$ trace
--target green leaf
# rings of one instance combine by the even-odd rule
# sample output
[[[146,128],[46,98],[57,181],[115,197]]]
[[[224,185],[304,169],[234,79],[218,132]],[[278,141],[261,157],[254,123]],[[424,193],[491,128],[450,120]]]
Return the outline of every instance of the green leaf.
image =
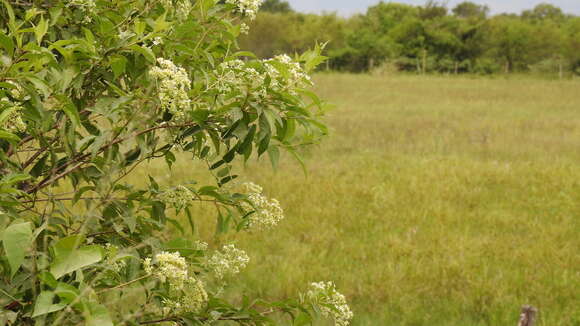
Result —
[[[59,303],[55,304],[53,303],[56,296],[55,292],[49,291],[45,291],[40,293],[36,300],[34,310],[32,317],[33,318],[44,315],[64,309],[67,305],[64,303]]]
[[[232,175],[221,179],[218,184],[221,187],[233,180],[237,179],[240,176],[236,175]]]
[[[301,326],[310,325],[312,324],[312,320],[311,316],[306,313],[302,312],[300,312],[296,317],[294,321],[293,322],[293,326]]]
[[[9,227],[5,229],[3,239],[3,245],[5,253],[11,269],[11,277],[13,277],[19,269],[23,262],[26,255],[26,251],[30,247],[32,240],[32,226],[30,222],[23,223],[11,224]]]
[[[162,244],[163,250],[171,252],[177,251],[183,256],[187,257],[195,254],[200,252],[201,250],[192,240],[183,238],[177,238]]]
[[[228,166],[218,171],[216,175],[221,178],[222,177],[224,177],[230,174],[230,172],[232,169],[232,167],[230,166]]]
[[[244,140],[238,148],[237,151],[240,155],[241,154],[245,153],[249,146],[251,146],[255,136],[257,130],[257,126],[253,125],[250,129],[250,130]]]
[[[18,314],[19,313],[8,310],[3,310],[5,311],[0,312],[0,325],[13,325],[15,322],[18,316]]]
[[[227,163],[229,163],[233,161],[235,157],[236,152],[239,146],[239,143],[238,143],[224,155],[223,160],[224,161]]]
[[[4,48],[4,49],[9,56],[12,57],[14,53],[14,43],[11,38],[7,36],[2,32],[0,30],[0,47]]]
[[[165,14],[159,16],[155,21],[153,25],[153,32],[155,33],[163,31],[168,29],[171,27],[171,23],[167,21],[166,20],[166,13],[163,13]]]
[[[88,246],[78,247],[84,241],[84,237],[78,236],[71,236],[62,239],[52,247],[54,258],[50,271],[57,280],[64,275],[78,270],[90,265],[97,263],[103,259],[103,250],[98,246]]]
[[[186,207],[185,210],[186,214],[191,230],[192,234],[195,234],[195,223],[194,223],[192,215],[188,207]]]
[[[58,282],[57,281],[52,274],[46,271],[42,271],[38,276],[38,278],[43,282],[41,283],[50,287],[55,288],[58,286]]]
[[[45,80],[44,80],[32,75],[25,75],[24,78],[34,85],[42,94],[45,98],[47,98],[51,95],[52,91],[50,87]]]
[[[21,138],[16,135],[6,131],[2,130],[0,130],[0,139],[5,139],[9,141],[19,142]]]
[[[48,158],[49,155],[46,155],[40,158],[30,171],[30,175],[34,177],[38,177],[41,176],[44,171],[45,165],[46,167],[46,162]]]
[[[277,169],[278,164],[280,156],[280,153],[278,147],[274,146],[272,146],[267,150],[272,166],[275,169]]]
[[[77,249],[84,241],[86,237],[79,235],[75,235],[62,238],[56,243],[52,247],[53,252],[56,257],[68,254],[68,253]]]
[[[239,51],[233,54],[234,57],[245,57],[256,58],[256,55],[254,53],[247,51]]]
[[[145,22],[138,20],[136,20],[134,24],[134,31],[138,36],[143,35],[147,26]]]
[[[258,150],[258,156],[260,156],[269,149],[270,141],[271,139],[268,134],[268,136],[263,138],[260,142]]]
[[[78,297],[80,293],[79,289],[71,285],[66,283],[61,282],[59,283],[58,283],[54,291],[54,292],[61,300],[61,302],[63,302],[67,304],[70,304],[75,301]]]
[[[48,30],[49,25],[48,20],[45,20],[42,16],[41,19],[37,26],[34,29],[35,37],[36,35],[37,44],[40,45],[44,36],[45,36]]]
[[[115,78],[117,78],[125,73],[128,60],[123,56],[118,55],[120,56],[113,56],[110,61],[111,67],[113,71]]]
[[[10,174],[5,176],[2,178],[1,183],[5,185],[11,185],[19,183],[30,179],[31,177],[30,175],[26,174]]]
[[[211,166],[210,165],[210,170],[214,170],[220,167],[227,162],[223,161],[225,160],[221,160],[215,163]]]
[[[63,106],[63,110],[69,118],[73,124],[75,128],[81,125],[81,121],[80,116],[76,107],[71,101],[69,101]]]
[[[28,21],[29,21],[35,17],[39,14],[40,14],[40,12],[37,8],[33,7],[33,8],[26,10],[25,16],[25,20]]]
[[[4,5],[8,14],[9,18],[10,25],[13,26],[15,25],[16,20],[13,8],[7,0],[2,0],[2,2]]]
[[[305,175],[309,174],[305,163],[303,159],[300,154],[293,149],[291,148],[287,148],[287,150],[296,160],[301,166]]]
[[[155,63],[156,59],[155,55],[151,49],[146,47],[142,47],[137,45],[134,45],[130,46],[130,49],[137,52],[145,57],[149,62],[154,63]]]
[[[89,302],[91,303],[87,303],[86,316],[86,326],[113,326],[113,323],[109,314],[108,309],[104,306],[93,302]]]

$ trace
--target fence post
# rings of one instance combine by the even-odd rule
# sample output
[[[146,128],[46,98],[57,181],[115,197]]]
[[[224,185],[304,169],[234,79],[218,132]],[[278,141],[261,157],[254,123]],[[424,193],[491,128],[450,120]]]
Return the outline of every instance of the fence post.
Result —
[[[532,306],[528,305],[526,305],[522,307],[522,309],[519,321],[517,326],[534,326],[538,310]]]

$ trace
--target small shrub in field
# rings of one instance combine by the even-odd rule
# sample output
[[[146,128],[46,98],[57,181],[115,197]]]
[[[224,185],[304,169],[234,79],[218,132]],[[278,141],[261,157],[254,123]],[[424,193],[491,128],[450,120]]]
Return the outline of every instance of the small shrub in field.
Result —
[[[283,211],[279,202],[264,195],[260,187],[249,183],[240,187],[229,184],[237,178],[230,164],[235,160],[267,155],[275,166],[283,149],[297,156],[296,149],[327,134],[320,120],[324,108],[317,96],[306,89],[312,84],[307,74],[323,61],[319,47],[294,58],[284,55],[267,60],[253,60],[253,54],[239,51],[236,38],[248,29],[243,20],[254,18],[261,0],[116,0],[22,1],[0,0],[0,292],[0,325],[138,325],[142,324],[211,325],[223,323],[249,325],[274,324],[285,316],[295,325],[309,324],[317,311],[345,326],[351,318],[350,310],[333,285],[310,295],[296,294],[295,299],[273,303],[241,295],[231,304],[222,298],[223,291],[251,261],[251,255],[229,243],[214,249],[195,235],[196,222],[189,209],[202,201],[215,204],[217,216],[217,237],[226,232],[261,231],[275,227],[283,218]],[[144,161],[164,160],[170,168],[179,153],[189,153],[193,160],[205,161],[216,183],[205,185],[193,183],[162,188],[151,174],[143,188],[127,183],[127,176]],[[170,226],[179,233],[169,234]]]

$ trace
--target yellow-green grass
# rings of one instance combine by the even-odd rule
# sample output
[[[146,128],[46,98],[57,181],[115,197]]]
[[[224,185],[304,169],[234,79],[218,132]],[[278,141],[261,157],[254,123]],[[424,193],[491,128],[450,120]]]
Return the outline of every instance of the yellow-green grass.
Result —
[[[237,293],[258,294],[271,299],[294,297],[312,281],[333,280],[348,298],[356,315],[353,325],[516,325],[521,304],[531,304],[540,308],[540,326],[580,325],[580,82],[522,79],[491,79],[401,76],[386,77],[340,74],[322,74],[315,77],[318,93],[336,106],[326,120],[332,132],[322,144],[311,149],[305,157],[309,172],[306,177],[297,163],[287,156],[276,173],[265,162],[252,162],[239,169],[246,178],[264,186],[268,195],[279,199],[285,207],[287,218],[276,230],[230,236],[253,257],[251,264],[241,277],[231,282]],[[190,180],[209,180],[202,173],[204,166],[182,159],[169,173],[163,164],[149,166],[133,178],[141,181],[145,174],[161,175],[166,186]],[[211,206],[202,206],[195,212],[201,237],[211,237]]]

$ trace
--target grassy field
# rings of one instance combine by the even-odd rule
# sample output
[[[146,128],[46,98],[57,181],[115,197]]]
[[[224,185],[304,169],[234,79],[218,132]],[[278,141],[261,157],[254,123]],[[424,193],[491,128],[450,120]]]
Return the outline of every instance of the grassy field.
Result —
[[[241,234],[236,237],[238,246],[245,249],[254,259],[242,277],[243,291],[272,298],[293,297],[311,281],[334,280],[351,302],[356,315],[353,325],[462,325],[516,325],[521,304],[533,304],[541,310],[540,326],[580,325],[580,82],[521,79],[489,79],[403,76],[389,77],[337,74],[323,74],[316,77],[318,93],[337,106],[326,118],[333,134],[307,156],[308,176],[303,174],[299,165],[288,156],[277,173],[265,161],[249,163],[243,172],[252,180],[264,186],[268,195],[280,199],[286,210],[287,218],[278,229],[267,233]],[[192,163],[183,160],[168,174],[163,166],[150,166],[143,173],[166,174],[166,184],[203,178]],[[198,222],[211,221],[207,207],[199,207]],[[211,234],[211,222],[200,230],[203,237]]]

